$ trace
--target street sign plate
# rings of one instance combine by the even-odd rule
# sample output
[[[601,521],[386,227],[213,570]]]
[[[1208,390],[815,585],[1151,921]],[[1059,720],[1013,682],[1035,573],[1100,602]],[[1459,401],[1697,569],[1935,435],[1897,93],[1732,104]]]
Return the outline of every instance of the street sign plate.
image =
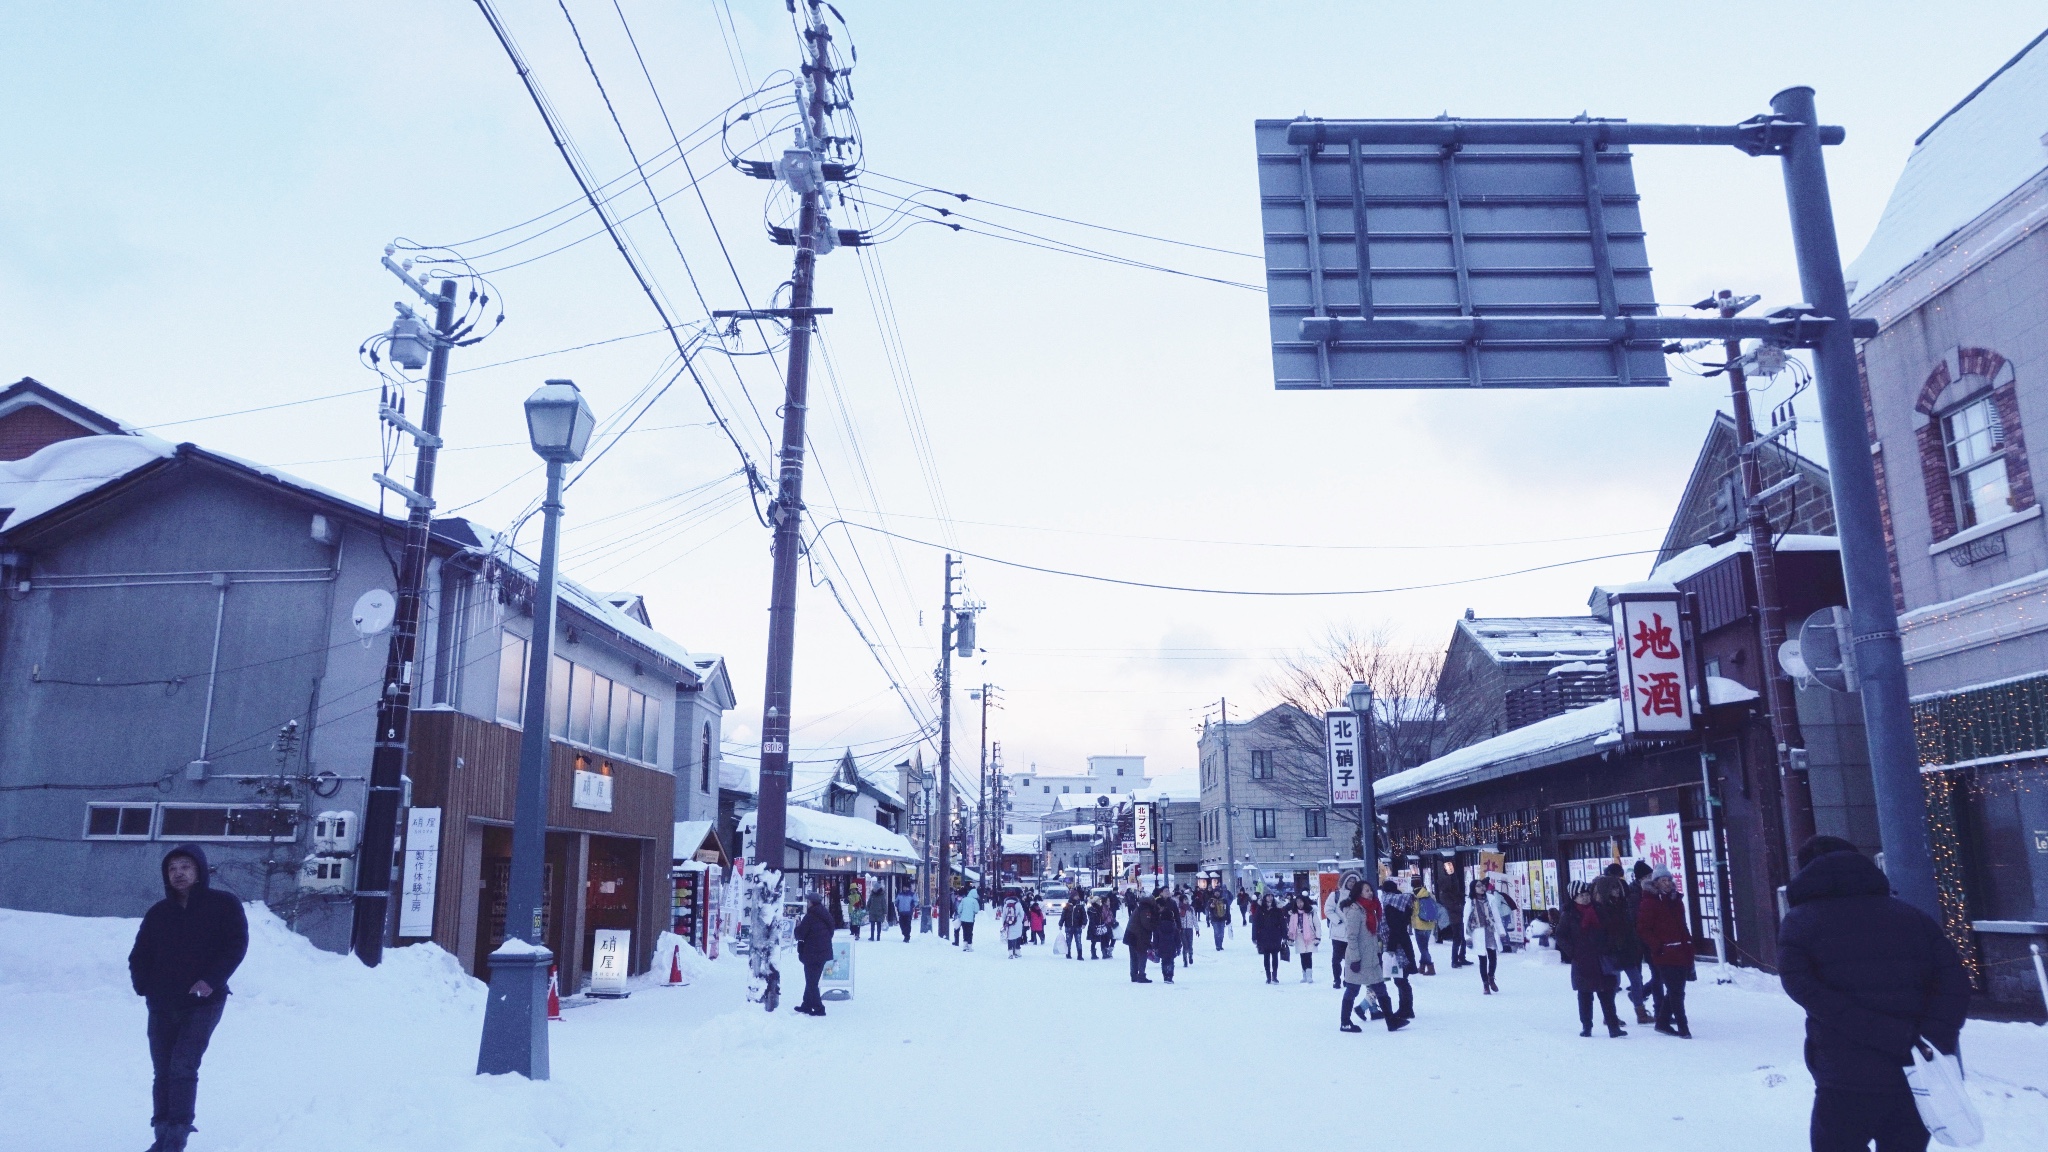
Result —
[[[1303,336],[1302,320],[1315,317],[1375,320],[1473,317],[1612,318],[1654,315],[1656,310],[1629,151],[1624,145],[1584,143],[1288,143],[1290,121],[1264,120],[1255,125],[1275,382],[1280,389],[1495,387],[1659,386],[1670,380],[1656,339],[1316,339]]]

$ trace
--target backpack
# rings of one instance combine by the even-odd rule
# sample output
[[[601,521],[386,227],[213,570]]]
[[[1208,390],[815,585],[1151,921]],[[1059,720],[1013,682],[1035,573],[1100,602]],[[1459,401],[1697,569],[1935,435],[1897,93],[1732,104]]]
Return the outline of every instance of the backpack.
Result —
[[[1425,895],[1419,902],[1418,910],[1423,920],[1432,925],[1444,922],[1443,909],[1433,897]]]

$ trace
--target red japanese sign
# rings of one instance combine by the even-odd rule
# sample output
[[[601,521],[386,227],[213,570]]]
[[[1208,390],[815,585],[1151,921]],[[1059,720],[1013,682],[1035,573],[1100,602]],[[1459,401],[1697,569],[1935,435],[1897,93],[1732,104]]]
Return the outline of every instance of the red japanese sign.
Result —
[[[1682,733],[1692,731],[1691,683],[1679,621],[1678,602],[1672,598],[1630,598],[1611,601],[1617,653],[1618,689],[1626,732],[1650,734]]]

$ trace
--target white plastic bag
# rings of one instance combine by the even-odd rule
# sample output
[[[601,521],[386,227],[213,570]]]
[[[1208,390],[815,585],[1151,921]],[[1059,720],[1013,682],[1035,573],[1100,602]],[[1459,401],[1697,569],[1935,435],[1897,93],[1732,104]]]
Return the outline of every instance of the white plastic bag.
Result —
[[[1906,1068],[1906,1078],[1923,1123],[1938,1144],[1953,1147],[1974,1147],[1984,1139],[1981,1119],[1965,1093],[1959,1058],[1935,1051],[1925,1040],[1913,1044],[1911,1067]]]

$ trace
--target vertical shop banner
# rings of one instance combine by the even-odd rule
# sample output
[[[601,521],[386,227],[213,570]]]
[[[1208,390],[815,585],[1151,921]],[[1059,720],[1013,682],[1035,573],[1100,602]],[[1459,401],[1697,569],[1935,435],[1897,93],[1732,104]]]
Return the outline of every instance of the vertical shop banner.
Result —
[[[1134,832],[1133,847],[1138,850],[1149,850],[1153,848],[1154,825],[1154,807],[1150,803],[1134,803]]]
[[[1681,634],[1678,601],[1674,598],[1614,598],[1611,607],[1617,655],[1617,685],[1625,733],[1661,734],[1691,732],[1693,725],[1689,672]]]
[[[402,937],[423,938],[432,936],[437,870],[441,808],[415,808],[409,810],[406,832],[398,935]]]
[[[1677,891],[1683,895],[1689,892],[1684,833],[1680,815],[1671,813],[1653,816],[1632,818],[1629,823],[1631,848],[1635,856],[1653,868],[1664,867],[1671,872]],[[1690,925],[1692,900],[1683,900]]]
[[[1510,940],[1519,943],[1525,940],[1523,929],[1526,911],[1530,906],[1530,863],[1523,861],[1517,861],[1506,864],[1505,879],[1506,894],[1512,899],[1519,910],[1509,912],[1509,923],[1503,926]],[[1497,887],[1502,881],[1496,880]]]
[[[1335,806],[1358,805],[1363,801],[1363,783],[1360,724],[1356,714],[1347,709],[1326,713],[1327,750],[1331,803]]]
[[[590,977],[590,995],[602,997],[624,997],[628,995],[626,985],[631,932],[623,929],[595,929]]]

